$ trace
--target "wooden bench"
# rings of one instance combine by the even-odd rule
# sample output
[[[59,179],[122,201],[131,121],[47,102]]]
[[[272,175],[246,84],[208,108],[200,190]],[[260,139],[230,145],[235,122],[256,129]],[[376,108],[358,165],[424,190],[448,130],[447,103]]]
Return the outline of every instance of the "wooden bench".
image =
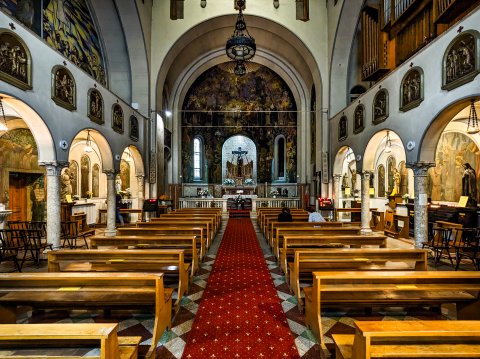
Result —
[[[153,309],[154,315],[154,325],[151,343],[146,358],[154,358],[156,346],[163,332],[171,326],[172,300],[173,289],[164,287],[162,273],[87,273],[1,273],[0,278],[0,324],[14,324],[17,320],[17,307],[22,306],[30,306],[34,309],[95,309],[108,311],[118,309],[126,310]]]
[[[268,231],[269,225],[269,223],[274,221],[278,221],[278,214],[280,213],[273,213],[271,214],[267,213],[262,216],[262,220],[261,225],[260,227],[264,236],[266,236]],[[302,210],[301,212],[297,211],[295,211],[291,212],[292,218],[292,222],[308,222],[309,215],[308,212]]]
[[[295,249],[292,262],[288,261],[288,275],[290,288],[294,293],[298,301],[299,310],[303,312],[303,300],[301,294],[300,282],[311,281],[313,272],[318,271],[337,271],[374,270],[378,271],[383,270],[419,270],[424,271],[428,269],[427,260],[427,250],[417,249],[398,249],[376,248],[339,248],[337,249],[327,248],[321,249]]]
[[[281,212],[283,208],[267,208],[265,209],[261,208],[257,208],[257,221],[259,226],[262,231],[264,231],[265,219],[266,216],[271,217],[278,218],[278,216]],[[290,212],[292,215],[297,214],[308,214],[308,212],[303,209],[291,208],[290,207]]]
[[[336,359],[358,359],[393,358],[480,358],[480,321],[425,321],[354,321],[355,335],[337,334],[333,336],[336,347]]]
[[[314,227],[306,226],[307,227],[300,226],[296,229],[280,227],[277,227],[276,232],[273,239],[273,252],[276,257],[280,259],[280,250],[283,246],[284,238],[286,236],[317,236],[321,235],[332,236],[338,236],[342,235],[353,236],[359,234],[360,230],[360,227],[326,227],[321,225],[319,226],[312,226]]]
[[[370,226],[372,230],[379,231],[383,231],[385,224],[384,213],[385,212],[374,209],[370,209],[371,215]]]
[[[99,359],[136,359],[138,355],[138,346],[141,340],[140,336],[130,337],[117,336],[118,324],[114,323],[58,323],[54,324],[0,324],[0,346],[2,353],[8,352],[8,358],[52,358],[79,358],[82,348],[86,353],[97,348],[99,355],[93,356],[89,355],[88,358]]]
[[[175,211],[164,214],[161,214],[160,217],[151,218],[150,221],[155,222],[164,219],[172,218],[195,219],[213,219],[213,224],[214,232],[217,233],[220,228],[221,220],[221,216],[217,213],[190,212],[182,212]]]
[[[280,265],[285,274],[287,283],[288,281],[288,261],[293,262],[294,252],[295,250],[308,248],[339,248],[349,246],[353,248],[359,248],[366,245],[372,246],[377,246],[380,248],[386,248],[387,242],[387,237],[383,235],[324,235],[320,234],[310,235],[296,235],[288,235],[284,236],[282,246],[279,253],[279,259]]]
[[[134,249],[178,249],[184,250],[184,261],[191,264],[191,269],[190,276],[193,277],[199,266],[199,257],[197,249],[197,241],[195,236],[169,235],[161,236],[163,235],[138,235],[126,236],[113,236],[112,237],[98,236],[91,237],[90,245],[92,249],[98,249],[98,247],[104,247],[106,246],[121,249],[127,249],[131,247]]]
[[[310,328],[321,345],[325,349],[322,326],[321,315],[322,310],[327,307],[339,308],[358,307],[362,308],[420,306],[439,307],[443,304],[451,303],[456,304],[457,320],[480,320],[480,305],[479,301],[480,281],[480,272],[398,271],[348,271],[346,272],[313,272],[313,287],[304,287],[305,301],[306,324]]]
[[[197,239],[196,243],[199,256],[200,260],[202,260],[206,254],[206,233],[205,228],[201,227],[187,226],[179,226],[161,225],[158,227],[152,227],[144,228],[146,227],[137,228],[139,227],[129,228],[117,228],[117,236],[170,236],[174,235],[175,236],[179,235],[184,236],[195,236]]]
[[[294,222],[287,222],[269,221],[269,225],[267,231],[267,236],[265,237],[271,248],[273,248],[273,239],[275,236],[277,227],[278,228],[292,229],[301,228],[327,227],[331,228],[334,227],[338,228],[339,227],[343,227],[345,222],[306,222],[302,221]]]
[[[388,210],[385,213],[384,229],[384,233],[389,236],[393,238],[402,238],[409,239],[409,218],[410,217],[396,214],[392,211]]]
[[[336,208],[335,211],[335,221],[340,221],[340,214],[342,213],[346,213],[350,214],[350,222],[356,222],[361,221],[361,208]]]
[[[98,250],[93,249],[89,250],[64,250],[50,251],[48,254],[48,272],[133,272],[164,273],[164,286],[176,288],[178,295],[175,305],[177,311],[179,308],[181,299],[188,291],[190,264],[184,262],[184,250],[132,250],[112,249]]]
[[[141,222],[144,214],[142,209],[122,208],[120,208],[120,214],[123,215],[138,214],[138,217],[137,222]],[[107,214],[107,209],[99,209],[98,211],[98,215],[97,224],[102,224],[106,223],[106,219],[105,222],[102,217]],[[127,220],[129,221],[125,221],[125,223],[129,223],[131,221]]]

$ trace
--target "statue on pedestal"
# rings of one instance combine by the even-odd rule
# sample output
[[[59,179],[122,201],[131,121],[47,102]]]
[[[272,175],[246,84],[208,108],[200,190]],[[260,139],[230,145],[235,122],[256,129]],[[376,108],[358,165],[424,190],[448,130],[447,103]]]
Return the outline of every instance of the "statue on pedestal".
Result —
[[[469,163],[464,163],[463,165],[464,171],[462,179],[462,196],[468,196],[469,198],[468,205],[472,206],[476,206],[477,202],[477,192],[476,177],[476,173]]]

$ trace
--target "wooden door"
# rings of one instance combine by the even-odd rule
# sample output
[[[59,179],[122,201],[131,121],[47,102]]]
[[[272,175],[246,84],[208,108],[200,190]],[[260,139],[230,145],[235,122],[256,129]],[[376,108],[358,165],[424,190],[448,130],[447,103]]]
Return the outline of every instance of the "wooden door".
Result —
[[[9,220],[14,221],[28,221],[27,211],[28,205],[27,201],[28,187],[28,175],[23,176],[18,174],[11,174],[9,177],[9,194],[10,198],[9,205],[12,212],[10,216]]]

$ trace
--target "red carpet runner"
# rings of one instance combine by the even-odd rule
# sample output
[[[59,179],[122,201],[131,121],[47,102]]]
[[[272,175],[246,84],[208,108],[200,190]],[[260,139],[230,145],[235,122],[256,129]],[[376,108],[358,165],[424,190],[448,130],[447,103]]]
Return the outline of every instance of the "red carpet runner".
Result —
[[[229,219],[219,250],[196,316],[182,358],[187,359],[216,358],[242,358],[246,359],[257,358],[300,358],[297,350],[279,299],[256,236],[251,219]]]

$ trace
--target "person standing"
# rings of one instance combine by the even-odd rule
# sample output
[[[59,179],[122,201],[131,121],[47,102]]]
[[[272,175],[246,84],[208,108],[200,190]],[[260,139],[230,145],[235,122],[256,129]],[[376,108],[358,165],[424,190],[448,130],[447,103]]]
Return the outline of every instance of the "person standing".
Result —
[[[125,225],[124,224],[124,220],[122,215],[121,214],[120,210],[122,202],[122,198],[120,194],[118,192],[116,195],[116,205],[115,209],[116,221],[120,223],[121,226]]]
[[[309,206],[311,207],[308,207],[309,217],[308,222],[326,222],[325,218],[318,212],[317,212],[313,206]]]

